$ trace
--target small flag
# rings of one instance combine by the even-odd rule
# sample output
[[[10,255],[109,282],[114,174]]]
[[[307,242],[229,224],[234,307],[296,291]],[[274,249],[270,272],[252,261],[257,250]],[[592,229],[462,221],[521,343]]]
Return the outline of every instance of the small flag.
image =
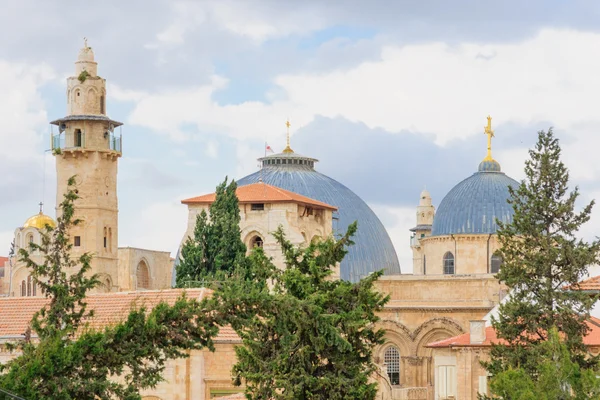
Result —
[[[274,152],[270,145],[266,144],[266,146],[265,151],[268,152],[274,153]]]

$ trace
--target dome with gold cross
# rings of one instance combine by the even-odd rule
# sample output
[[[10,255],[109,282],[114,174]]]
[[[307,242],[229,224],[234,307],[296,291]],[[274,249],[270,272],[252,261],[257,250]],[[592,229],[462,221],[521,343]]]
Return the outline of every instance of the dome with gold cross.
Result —
[[[477,172],[460,182],[450,190],[441,202],[435,215],[432,227],[432,236],[436,236],[456,234],[494,234],[497,229],[496,219],[506,223],[511,221],[514,212],[511,205],[507,201],[510,196],[509,187],[516,188],[519,183],[502,172],[500,164],[492,158],[491,146],[494,135],[491,124],[491,117],[488,116],[488,123],[483,132],[487,135],[487,155],[479,165]]]
[[[40,203],[40,209],[39,213],[34,215],[27,219],[23,225],[23,228],[31,228],[29,227],[35,228],[39,230],[44,229],[47,225],[54,229],[56,226],[56,222],[49,216],[43,213],[43,203]]]

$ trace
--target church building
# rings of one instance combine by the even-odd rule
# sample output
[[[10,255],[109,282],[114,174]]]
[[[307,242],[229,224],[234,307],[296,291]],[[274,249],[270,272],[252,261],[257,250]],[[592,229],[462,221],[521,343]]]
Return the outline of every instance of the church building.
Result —
[[[248,248],[262,246],[278,267],[283,267],[283,257],[271,233],[281,225],[293,244],[304,245],[314,240],[344,233],[352,222],[359,221],[355,242],[335,273],[337,278],[355,282],[375,271],[383,270],[384,274],[375,285],[377,289],[391,297],[381,314],[379,326],[385,330],[385,341],[373,351],[379,369],[373,377],[379,384],[378,400],[406,399],[421,400],[477,399],[477,393],[487,393],[487,376],[477,363],[493,334],[486,326],[487,316],[506,295],[506,290],[494,277],[503,264],[498,251],[496,220],[510,222],[514,212],[507,202],[510,188],[519,184],[502,172],[500,163],[492,158],[492,125],[490,116],[483,132],[487,137],[487,154],[479,164],[473,159],[474,173],[455,185],[436,206],[428,191],[415,193],[416,219],[409,237],[413,256],[413,272],[403,274],[391,240],[381,221],[361,198],[341,183],[317,171],[317,159],[296,153],[290,146],[289,122],[287,146],[282,152],[260,158],[260,170],[238,180],[241,238]],[[90,305],[106,324],[118,322],[138,300],[152,306],[162,300],[173,302],[184,290],[172,288],[179,254],[172,260],[169,252],[118,247],[119,226],[117,188],[118,161],[123,155],[122,124],[106,115],[106,80],[98,75],[94,52],[86,43],[75,62],[75,74],[67,79],[67,112],[65,117],[52,121],[51,148],[56,160],[57,186],[57,206],[62,200],[68,178],[75,176],[79,198],[75,205],[76,217],[84,221],[70,231],[74,257],[90,251],[93,255],[92,272],[101,276],[102,286],[89,297]],[[144,399],[172,400],[217,398],[244,391],[232,384],[231,369],[236,360],[234,348],[242,342],[229,327],[223,327],[215,341],[216,351],[192,351],[186,360],[170,360],[164,374],[165,380],[155,388],[143,392]],[[22,338],[31,316],[46,303],[24,265],[15,255],[4,261],[4,276],[0,276],[0,362],[5,362],[15,355],[7,351],[6,343]],[[42,229],[56,226],[56,221],[41,209],[15,230],[14,249],[27,248],[29,243],[40,243]],[[215,200],[215,194],[202,194],[181,201],[189,212],[182,244],[193,234],[197,216]],[[188,289],[188,296],[199,299],[211,294],[205,289]],[[600,341],[594,337],[589,343],[600,350]],[[36,261],[41,261],[41,254],[31,254]]]

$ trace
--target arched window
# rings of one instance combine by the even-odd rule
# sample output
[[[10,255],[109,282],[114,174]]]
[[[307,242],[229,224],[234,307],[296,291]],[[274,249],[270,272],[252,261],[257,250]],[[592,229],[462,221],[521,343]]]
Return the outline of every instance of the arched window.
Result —
[[[21,296],[24,297],[26,296],[26,282],[24,279],[21,283]]]
[[[33,235],[34,234],[30,233],[26,236],[26,246],[30,246],[28,245],[35,242],[34,241]]]
[[[385,350],[384,357],[384,361],[387,368],[387,372],[391,385],[400,385],[400,354],[398,350],[395,346],[390,346]]]
[[[145,261],[143,260],[138,263],[136,274],[137,282],[137,289],[150,289],[150,278],[149,269]]]
[[[423,259],[423,273],[425,276],[426,272],[426,257],[424,254]]]
[[[491,260],[491,270],[490,272],[494,274],[498,273],[500,269],[503,262],[503,260],[501,256],[498,252],[496,252],[492,255]]]
[[[32,280],[31,276],[28,276],[27,279],[27,297],[33,296],[32,295]]]
[[[454,274],[455,272],[455,262],[454,255],[450,252],[446,252],[443,257],[443,273],[446,274]]]
[[[102,96],[100,98],[100,112],[101,114],[105,114],[105,98],[106,97]]]
[[[251,248],[258,247],[263,247],[263,239],[259,236],[257,235],[252,238],[250,242],[250,246]]]
[[[32,294],[34,297],[37,296],[37,285],[34,280],[33,282],[32,280]]]

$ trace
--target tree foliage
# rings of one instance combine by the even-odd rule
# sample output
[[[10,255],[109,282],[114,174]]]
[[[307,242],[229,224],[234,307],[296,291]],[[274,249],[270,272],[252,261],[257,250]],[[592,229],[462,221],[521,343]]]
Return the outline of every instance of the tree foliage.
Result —
[[[493,318],[493,325],[499,338],[505,340],[507,344],[494,346],[491,353],[491,361],[485,365],[493,375],[514,374],[516,369],[528,375],[537,386],[546,353],[539,348],[539,344],[547,340],[549,331],[555,327],[562,337],[572,360],[582,368],[596,367],[597,357],[587,357],[583,339],[589,329],[586,322],[595,299],[577,289],[578,282],[586,276],[588,266],[598,262],[599,241],[585,242],[576,236],[581,226],[589,220],[594,202],[587,204],[578,213],[575,208],[579,193],[578,188],[568,191],[569,174],[560,157],[562,151],[551,129],[547,132],[539,131],[537,145],[529,153],[530,158],[525,163],[525,178],[517,188],[510,188],[510,202],[515,212],[511,223],[499,223],[498,239],[501,245],[500,253],[504,261],[497,277],[510,291],[507,300],[500,304],[498,318]]]
[[[372,347],[382,342],[383,331],[375,328],[374,323],[378,320],[377,313],[389,299],[373,289],[373,284],[382,273],[375,273],[357,283],[331,279],[332,268],[343,259],[356,228],[356,223],[350,226],[346,235],[338,240],[331,238],[313,243],[304,249],[295,247],[287,240],[281,227],[273,234],[282,249],[287,267],[282,271],[276,268],[260,247],[254,249],[247,264],[238,270],[214,295],[213,302],[242,339],[243,345],[236,348],[237,362],[233,369],[235,384],[246,383],[246,395],[251,399],[374,399],[377,392],[377,384],[368,380],[375,368],[372,359]]]
[[[182,296],[172,307],[163,302],[151,310],[133,309],[125,322],[97,331],[86,328],[86,321],[94,315],[87,310],[86,293],[99,283],[95,275],[89,276],[91,255],[86,253],[76,258],[71,257],[70,229],[81,222],[74,217],[74,203],[78,197],[72,177],[61,205],[56,229],[47,226],[40,245],[32,244],[30,250],[20,249],[20,258],[30,268],[33,278],[49,301],[45,307],[34,315],[31,325],[34,335],[27,334],[24,341],[15,346],[22,354],[1,367],[0,387],[30,400],[43,399],[140,399],[139,389],[154,387],[161,380],[166,361],[173,358],[186,357],[188,350],[213,346],[212,339],[218,331],[216,316],[204,313],[205,305]],[[43,256],[42,264],[35,263],[30,256],[32,250],[40,252]]]
[[[197,218],[193,237],[189,237],[182,247],[179,263],[176,269],[176,286],[181,287],[206,286],[206,281],[222,280],[231,275],[237,265],[245,261],[246,247],[241,239],[239,202],[236,193],[237,185],[234,179],[227,185],[227,177],[216,189],[216,199],[210,206],[208,215],[203,209]]]
[[[585,369],[571,359],[571,355],[566,345],[561,341],[558,329],[554,328],[549,331],[548,340],[538,345],[538,350],[541,361],[537,368],[537,375],[535,379],[523,368],[510,368],[498,374],[491,379],[490,384],[491,393],[503,399],[520,400],[565,400],[569,399],[578,400],[596,399],[600,397],[600,381],[596,376],[596,372],[590,369]]]

